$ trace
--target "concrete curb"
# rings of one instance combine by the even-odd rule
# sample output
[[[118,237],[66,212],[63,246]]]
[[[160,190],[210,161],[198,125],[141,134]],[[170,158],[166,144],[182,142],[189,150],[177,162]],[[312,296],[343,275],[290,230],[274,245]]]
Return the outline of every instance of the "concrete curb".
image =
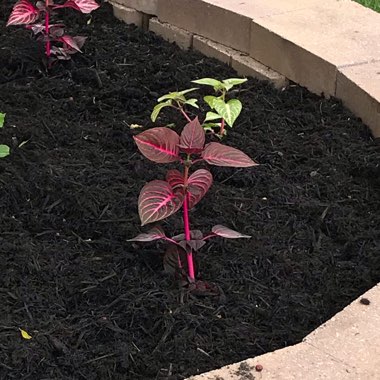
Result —
[[[126,22],[146,26],[147,22],[142,17],[158,16],[157,20],[152,22],[151,29],[171,42],[176,42],[183,48],[193,48],[231,65],[241,75],[250,76],[270,81],[277,87],[285,87],[287,78],[307,88],[314,93],[337,97],[369,126],[375,138],[380,136],[380,14],[349,0],[263,0],[242,1],[235,0],[113,0],[111,2],[116,8],[115,15]],[[193,36],[184,42],[185,34]],[[228,49],[232,49],[235,53],[228,53]],[[270,75],[263,75],[267,70]],[[235,60],[231,57],[235,54]]]
[[[188,380],[240,380],[245,379],[276,380],[316,380],[320,379],[343,380],[380,380],[380,283],[356,300],[335,316],[306,337],[302,343],[224,367],[220,369],[189,378]],[[258,365],[263,367],[259,373],[256,368],[261,369]]]

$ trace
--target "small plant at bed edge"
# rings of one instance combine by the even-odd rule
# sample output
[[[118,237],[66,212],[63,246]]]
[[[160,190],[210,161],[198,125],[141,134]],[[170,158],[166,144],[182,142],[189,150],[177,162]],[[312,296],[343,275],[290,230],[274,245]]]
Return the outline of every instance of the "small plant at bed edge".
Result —
[[[25,25],[25,28],[30,30],[36,35],[38,40],[44,42],[45,46],[45,53],[48,63],[49,68],[54,59],[65,60],[69,60],[74,53],[80,52],[83,45],[87,37],[79,36],[72,36],[65,34],[64,29],[65,25],[61,23],[52,24],[51,19],[56,10],[63,8],[72,8],[81,12],[87,15],[100,6],[95,0],[67,0],[62,4],[53,2],[55,0],[36,1],[35,3],[28,0],[20,0],[15,4],[6,26],[17,25]]]
[[[10,150],[9,146],[4,144],[0,144],[0,158],[3,158],[9,155],[10,154]],[[0,113],[0,128],[4,128],[3,127],[5,119],[5,115],[4,113]]]

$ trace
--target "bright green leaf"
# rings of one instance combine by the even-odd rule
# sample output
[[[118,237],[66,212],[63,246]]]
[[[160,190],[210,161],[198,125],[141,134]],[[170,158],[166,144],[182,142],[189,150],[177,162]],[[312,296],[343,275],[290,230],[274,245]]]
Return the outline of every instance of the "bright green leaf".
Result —
[[[226,84],[234,86],[239,85],[246,82],[247,80],[248,79],[238,78],[231,78],[223,80],[223,83]]]
[[[236,99],[232,99],[230,100],[226,103],[221,99],[217,99],[214,103],[214,107],[218,114],[222,116],[226,123],[228,124],[231,128],[239,115],[242,109],[242,105],[240,101]]]
[[[186,100],[185,97],[178,92],[172,92],[165,95],[164,95],[157,99],[158,102],[161,102],[165,100],[179,100],[184,101]]]
[[[211,78],[201,78],[203,79],[193,80],[192,82],[197,84],[206,85],[214,87],[218,87],[222,86],[222,82],[219,81],[215,79]]]
[[[212,86],[215,92],[221,91],[225,90],[225,85],[221,82],[215,79],[211,78],[202,78],[202,79],[191,81],[194,83],[204,85]]]
[[[178,94],[183,95],[184,95],[190,92],[197,90],[199,88],[191,88],[189,89],[188,89],[178,92]]]
[[[192,91],[194,91],[198,89],[196,88],[192,88],[177,92],[171,92],[158,98],[158,102],[162,102],[162,101],[170,99],[176,101],[185,102],[186,100],[185,96],[184,95]]]
[[[218,97],[208,95],[204,97],[204,101],[208,104],[211,109],[214,109],[214,101],[219,98],[216,98]]]
[[[218,114],[213,112],[207,112],[206,117],[204,121],[206,122],[207,121],[211,121],[223,118]]]
[[[151,115],[151,119],[154,123],[155,122],[161,110],[165,107],[171,106],[172,104],[172,100],[170,99],[165,102],[157,104],[154,108]]]
[[[9,155],[10,154],[10,150],[9,146],[1,144],[0,145],[0,158],[3,158]]]
[[[186,100],[187,101],[183,104],[188,104],[196,108],[200,108],[199,107],[197,103],[198,100],[194,98],[190,99]]]
[[[3,113],[0,113],[0,128],[2,128],[4,124],[5,119],[5,115],[7,114]]]

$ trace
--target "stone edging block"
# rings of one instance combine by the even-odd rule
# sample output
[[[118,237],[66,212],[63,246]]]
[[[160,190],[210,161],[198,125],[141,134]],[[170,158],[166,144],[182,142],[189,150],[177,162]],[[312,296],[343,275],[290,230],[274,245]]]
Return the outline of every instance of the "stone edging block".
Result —
[[[218,5],[218,1],[214,2],[199,0],[158,0],[158,17],[160,21],[169,23],[176,26],[187,30],[192,33],[197,34],[223,44],[245,53],[249,53],[250,43],[250,18],[223,8],[223,4]]]
[[[121,5],[149,15],[157,15],[158,11],[158,0],[112,0],[113,3],[116,3]]]
[[[128,24],[134,24],[142,29],[143,25],[144,15],[143,13],[116,3],[110,1],[111,5],[112,3],[114,16],[118,19]]]
[[[166,40],[170,42],[174,42],[183,49],[190,49],[192,46],[193,34],[185,30],[169,24],[160,22],[157,18],[151,18],[149,21],[149,30],[162,37]]]
[[[380,138],[380,61],[376,62],[371,62],[361,65],[349,66],[338,69],[336,92],[336,96],[350,109],[363,120],[363,122],[370,126],[373,134],[375,138]]]

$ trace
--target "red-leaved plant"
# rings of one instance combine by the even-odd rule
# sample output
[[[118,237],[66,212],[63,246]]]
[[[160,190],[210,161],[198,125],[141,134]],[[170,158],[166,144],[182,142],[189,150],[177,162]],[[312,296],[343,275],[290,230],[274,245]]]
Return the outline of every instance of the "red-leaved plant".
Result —
[[[38,36],[37,38],[45,43],[45,53],[47,57],[49,67],[52,61],[51,56],[55,56],[55,59],[66,60],[70,59],[72,54],[80,51],[87,37],[80,36],[72,36],[65,34],[64,29],[65,25],[61,23],[51,24],[51,17],[56,9],[65,8],[72,8],[81,12],[87,15],[100,6],[95,0],[66,0],[63,4],[56,3],[52,0],[36,1],[35,4],[27,0],[20,0],[15,4],[6,26],[17,25],[24,25],[28,29]],[[52,43],[57,43],[57,45],[52,45]]]
[[[221,225],[214,226],[209,234],[204,235],[200,230],[190,230],[189,210],[195,206],[206,194],[213,182],[212,174],[207,169],[199,169],[190,174],[190,168],[201,161],[215,166],[234,167],[251,167],[257,165],[253,160],[240,150],[215,142],[205,143],[206,134],[197,117],[188,122],[180,135],[166,127],[158,127],[147,130],[133,137],[141,153],[150,160],[157,163],[170,163],[177,162],[183,165],[183,172],[175,169],[167,171],[166,180],[154,180],[146,184],[141,191],[138,201],[138,208],[142,226],[151,223],[167,218],[182,208],[183,214],[184,233],[173,237],[167,237],[161,227],[157,226],[146,233],[140,234],[129,241],[147,242],[162,239],[170,243],[164,258],[164,264],[166,268],[173,268],[184,276],[186,275],[185,270],[187,263],[187,278],[189,283],[195,284],[195,271],[193,259],[193,252],[198,250],[204,245],[206,240],[218,236],[234,239],[250,237]]]

